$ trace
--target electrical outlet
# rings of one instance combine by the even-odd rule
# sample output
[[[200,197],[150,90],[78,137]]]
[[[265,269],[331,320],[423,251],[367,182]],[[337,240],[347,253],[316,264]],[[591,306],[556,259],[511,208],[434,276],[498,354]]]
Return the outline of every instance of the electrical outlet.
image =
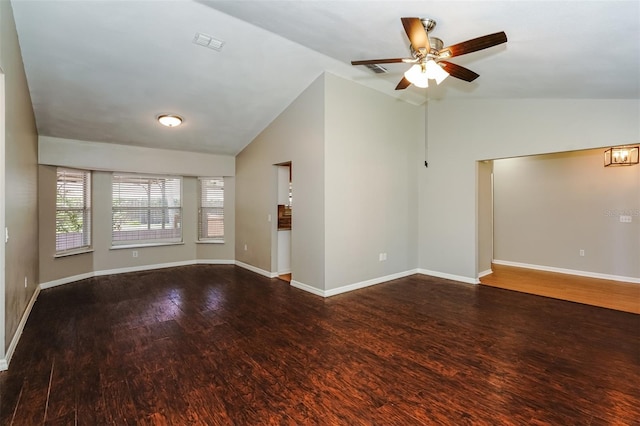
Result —
[[[619,221],[623,223],[631,223],[632,221],[632,216],[628,215],[622,215],[619,217]]]
[[[244,245],[244,251],[247,251],[248,249],[246,242]]]
[[[580,249],[579,251],[579,255],[582,257],[586,256],[585,255],[585,251],[584,249]]]
[[[28,283],[28,279],[26,275],[24,278],[24,287],[27,288]]]
[[[379,261],[386,261],[387,259],[387,253],[379,253]]]
[[[138,252],[137,250],[133,250],[132,252],[132,256],[133,258],[137,258],[138,256]]]

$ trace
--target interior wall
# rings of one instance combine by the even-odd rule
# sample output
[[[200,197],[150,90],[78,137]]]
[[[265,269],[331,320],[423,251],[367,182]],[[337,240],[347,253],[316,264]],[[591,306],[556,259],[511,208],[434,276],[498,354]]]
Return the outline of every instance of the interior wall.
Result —
[[[235,176],[235,157],[228,155],[221,155],[123,145],[111,143],[84,141],[44,136],[40,136],[38,143],[39,150],[38,155],[39,164],[69,167],[90,170],[114,171],[140,173],[156,173],[183,176]]]
[[[368,88],[327,73],[326,79],[325,126],[325,263],[326,290],[354,284],[417,269],[418,183],[418,167],[424,167],[419,151],[424,144],[425,107],[407,104]],[[381,254],[387,259],[380,261]]]
[[[277,274],[277,264],[271,254],[277,247],[277,169],[272,165],[292,162],[292,178],[295,194],[291,248],[292,252],[291,267],[293,279],[311,288],[322,290],[324,286],[324,156],[323,148],[324,134],[324,77],[320,76],[313,82],[266,128],[236,158],[236,260],[270,274]]]
[[[515,100],[493,99],[489,100],[460,100],[430,101],[428,116],[429,167],[420,169],[420,197],[419,266],[427,272],[471,282],[477,282],[477,220],[476,197],[477,184],[476,161],[481,160],[577,150],[640,142],[640,127],[638,123],[640,104],[638,100],[601,100],[585,99],[563,100]]]
[[[111,271],[133,270],[151,266],[198,262],[209,263],[230,263],[234,262],[235,240],[235,181],[232,175],[235,171],[235,157],[124,146],[112,144],[78,141],[54,138],[40,137],[41,155],[39,195],[40,250],[40,283],[47,284],[83,275]],[[111,239],[111,175],[111,170],[136,173],[172,174],[183,177],[183,243],[175,245],[129,248],[112,248]],[[56,258],[55,249],[56,166],[72,167],[92,171],[92,252]],[[198,193],[197,176],[223,176],[225,180],[225,243],[197,243]],[[138,257],[133,257],[133,250],[138,251]]]
[[[5,136],[5,75],[0,67],[0,153],[2,153],[0,160],[0,231],[5,229]],[[7,361],[5,355],[5,314],[6,310],[5,301],[5,244],[0,244],[0,370],[8,368]]]
[[[640,278],[640,179],[640,166],[618,167],[603,167],[603,149],[595,149],[546,155],[497,160],[494,162],[495,192],[494,202],[496,219],[495,236],[495,256],[497,260],[623,277]],[[620,222],[620,215],[631,216],[632,223]],[[580,256],[580,250],[584,250],[584,256]]]
[[[4,337],[0,351],[0,365],[15,335],[22,317],[30,300],[36,291],[38,280],[37,158],[37,130],[14,22],[11,3],[7,1],[0,1],[0,64],[5,80],[5,141],[2,159],[4,167],[4,216],[9,238],[5,246],[5,255],[3,259],[5,267],[3,295],[5,302],[0,310],[0,324],[4,332]]]
[[[493,204],[492,185],[493,165],[493,161],[481,161],[477,163],[477,195],[476,200],[478,216],[477,223],[478,230],[476,243],[478,248],[477,270],[480,275],[485,275],[491,272],[494,246],[493,235]]]
[[[132,248],[112,248],[111,240],[112,222],[111,208],[112,204],[111,194],[112,174],[108,172],[96,171],[93,175],[93,227],[94,267],[96,271],[107,271],[125,268],[134,268],[149,265],[168,264],[192,261],[196,259],[195,239],[197,234],[196,220],[197,216],[197,179],[193,177],[186,177],[182,179],[182,187],[183,243],[159,246]],[[135,249],[139,256],[134,258],[132,253]]]

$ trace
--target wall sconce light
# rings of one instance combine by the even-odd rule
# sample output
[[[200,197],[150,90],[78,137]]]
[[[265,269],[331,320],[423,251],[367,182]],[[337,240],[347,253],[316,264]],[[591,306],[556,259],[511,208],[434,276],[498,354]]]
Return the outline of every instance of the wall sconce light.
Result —
[[[604,153],[604,166],[634,165],[639,163],[639,154],[640,146],[623,146],[621,147],[614,147],[607,149]]]

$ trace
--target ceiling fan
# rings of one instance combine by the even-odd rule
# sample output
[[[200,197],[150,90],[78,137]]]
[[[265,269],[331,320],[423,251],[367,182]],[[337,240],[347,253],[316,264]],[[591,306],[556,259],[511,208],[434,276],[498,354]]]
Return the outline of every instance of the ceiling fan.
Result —
[[[369,65],[391,63],[404,63],[413,64],[398,84],[395,89],[402,90],[413,84],[418,87],[424,88],[428,87],[428,79],[434,79],[438,85],[449,75],[468,82],[475,80],[480,75],[470,70],[445,59],[470,53],[488,48],[507,42],[507,35],[503,32],[498,32],[469,40],[443,48],[443,43],[441,39],[434,37],[429,37],[429,32],[436,26],[436,22],[430,18],[403,17],[401,20],[406,33],[410,41],[411,58],[395,58],[352,61],[351,65]]]

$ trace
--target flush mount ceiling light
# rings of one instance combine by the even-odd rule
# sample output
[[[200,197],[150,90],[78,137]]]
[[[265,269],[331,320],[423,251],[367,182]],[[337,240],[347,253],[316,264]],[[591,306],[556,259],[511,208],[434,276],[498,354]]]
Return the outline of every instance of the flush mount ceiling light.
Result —
[[[167,127],[176,127],[182,124],[183,120],[180,116],[168,114],[158,115],[157,119],[160,123],[161,124]]]
[[[623,146],[621,147],[614,147],[607,149],[604,153],[604,166],[606,167],[610,166],[633,165],[639,163],[639,154],[640,146]]]

